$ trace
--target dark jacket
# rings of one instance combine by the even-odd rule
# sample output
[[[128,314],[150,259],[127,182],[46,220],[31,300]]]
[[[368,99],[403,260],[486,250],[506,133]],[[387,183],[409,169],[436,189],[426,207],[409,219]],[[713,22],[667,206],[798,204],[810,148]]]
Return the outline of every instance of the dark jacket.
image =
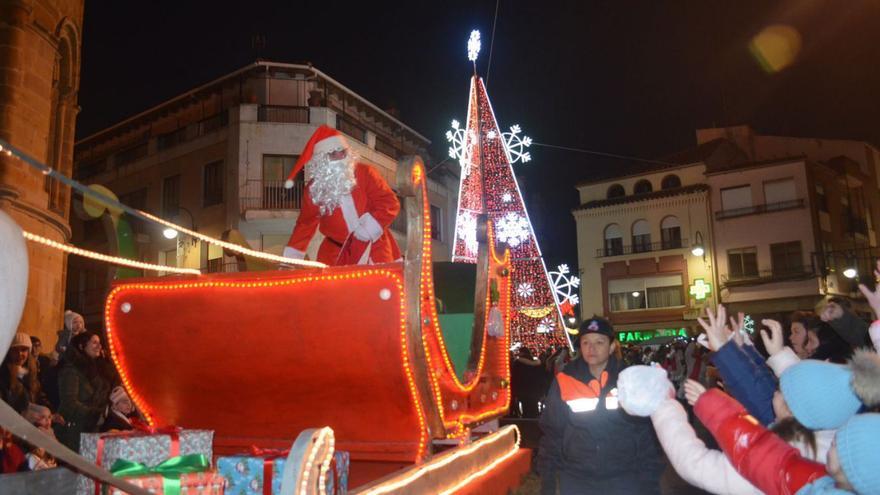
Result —
[[[738,346],[732,339],[711,355],[711,360],[716,367],[724,382],[725,389],[736,399],[757,419],[765,426],[774,422],[775,416],[772,405],[772,399],[778,385],[775,375],[755,349],[749,345]]]
[[[622,367],[613,355],[606,366],[607,380],[602,387],[590,373],[588,364],[580,358],[571,361],[554,380],[547,395],[547,406],[539,421],[543,434],[539,451],[538,468],[543,476],[558,471],[562,495],[578,493],[627,494],[633,493],[646,494],[660,494],[659,479],[665,465],[650,419],[630,416],[616,406],[616,385],[618,374]],[[598,402],[594,409],[575,412],[578,407],[563,399],[561,388],[570,388],[560,381],[569,381],[568,376],[587,386],[595,379],[594,389],[599,389]],[[608,398],[613,389],[614,397]]]
[[[828,322],[841,338],[845,340],[852,347],[857,348],[865,346],[870,344],[868,337],[868,323],[850,311],[844,309],[842,317]]]
[[[131,430],[134,428],[132,424],[124,419],[117,413],[111,410],[108,414],[104,422],[101,427],[101,432],[116,431],[124,431]]]
[[[100,372],[97,361],[87,357],[80,351],[72,347],[66,351],[58,373],[60,402],[58,411],[66,421],[65,427],[57,429],[56,433],[59,440],[74,451],[79,451],[80,432],[97,432],[97,425],[109,402],[111,382]]]

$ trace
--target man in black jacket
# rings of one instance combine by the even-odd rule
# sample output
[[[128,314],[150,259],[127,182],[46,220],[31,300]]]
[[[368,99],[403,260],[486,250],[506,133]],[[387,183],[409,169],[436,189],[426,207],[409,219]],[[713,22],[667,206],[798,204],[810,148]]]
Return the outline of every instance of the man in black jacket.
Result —
[[[547,396],[547,406],[540,419],[540,426],[543,432],[538,457],[538,468],[542,477],[542,491],[546,494],[556,493],[554,478],[558,476],[559,492],[563,495],[590,494],[660,494],[659,479],[665,465],[653,428],[648,418],[638,418],[627,415],[618,405],[616,385],[618,374],[624,367],[614,355],[618,344],[614,339],[613,328],[607,320],[597,317],[583,322],[578,333],[575,347],[580,350],[580,356],[566,365],[553,382]]]

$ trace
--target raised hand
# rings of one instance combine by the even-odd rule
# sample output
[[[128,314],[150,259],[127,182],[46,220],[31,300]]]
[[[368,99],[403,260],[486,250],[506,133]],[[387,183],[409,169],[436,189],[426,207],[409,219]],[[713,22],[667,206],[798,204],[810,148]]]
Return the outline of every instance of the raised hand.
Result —
[[[876,289],[872,291],[862,284],[859,284],[859,289],[865,297],[874,312],[876,318],[880,318],[880,283],[878,283]],[[874,271],[875,280],[880,281],[880,260],[877,261],[877,266]]]
[[[713,313],[712,308],[707,308],[707,317],[708,321],[702,317],[698,318],[698,322],[706,332],[710,350],[716,351],[728,341],[730,337],[730,332],[727,327],[726,322],[727,318],[725,306],[719,304],[717,307],[717,314]]]
[[[784,345],[782,326],[778,321],[770,319],[763,319],[762,323],[770,329],[770,336],[764,328],[760,332],[762,340],[767,351],[770,356],[773,356],[783,349]]]
[[[745,322],[745,316],[744,312],[738,312],[736,320],[732,315],[730,318],[731,327],[733,330],[733,338],[737,345],[741,346],[744,344]]]
[[[691,406],[695,405],[695,404],[701,395],[706,392],[706,388],[700,383],[696,381],[691,379],[687,379],[684,385],[685,396],[687,401]]]

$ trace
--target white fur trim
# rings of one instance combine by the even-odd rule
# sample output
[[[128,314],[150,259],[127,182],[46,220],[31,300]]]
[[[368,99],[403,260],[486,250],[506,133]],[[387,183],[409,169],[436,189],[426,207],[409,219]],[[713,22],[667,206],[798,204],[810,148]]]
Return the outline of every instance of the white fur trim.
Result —
[[[348,229],[349,233],[353,233],[359,226],[359,216],[351,194],[347,194],[342,196],[340,201],[340,205],[345,222]]]
[[[344,137],[338,135],[336,136],[331,136],[317,142],[314,146],[312,156],[319,156],[325,153],[343,148],[348,149],[349,147],[347,142]]]
[[[873,345],[876,351],[880,354],[880,320],[876,320],[870,325],[869,330],[869,334]]]
[[[360,217],[359,223],[365,230],[368,235],[370,240],[374,242],[378,240],[383,233],[383,228],[370,213],[366,213]]]
[[[282,256],[287,258],[303,260],[305,256],[305,252],[296,249],[289,246],[285,246],[283,250]]]
[[[766,361],[777,377],[780,377],[785,370],[794,365],[800,362],[800,358],[796,354],[790,347],[785,346],[781,351],[770,357]]]

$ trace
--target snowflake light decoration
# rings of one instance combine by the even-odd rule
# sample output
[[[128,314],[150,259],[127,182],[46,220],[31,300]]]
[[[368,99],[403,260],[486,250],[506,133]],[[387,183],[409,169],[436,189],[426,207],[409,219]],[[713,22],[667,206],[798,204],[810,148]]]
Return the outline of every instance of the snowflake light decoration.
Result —
[[[448,153],[451,158],[457,159],[462,170],[462,176],[469,176],[471,161],[471,147],[468,143],[472,143],[475,137],[472,131],[468,132],[465,128],[462,128],[457,120],[452,120],[451,124],[452,130],[446,131],[446,138],[451,144],[449,148]]]
[[[573,306],[579,304],[579,297],[577,292],[580,282],[579,277],[570,275],[570,270],[568,264],[560,264],[555,271],[548,272],[554,290],[554,294],[558,305],[567,301]]]
[[[545,334],[550,333],[554,330],[555,326],[555,319],[549,316],[542,319],[538,324],[536,328],[537,333],[541,333]]]
[[[743,329],[750,335],[754,334],[755,326],[755,320],[749,315],[745,315],[743,323]]]
[[[517,289],[517,293],[519,297],[525,299],[531,297],[534,293],[534,288],[532,283],[525,282],[518,285]]]
[[[506,202],[511,202],[513,199],[513,195],[509,192],[505,192],[504,194],[503,192],[502,198],[501,198],[503,202],[508,203]]]
[[[467,46],[468,52],[468,59],[473,62],[476,60],[481,47],[480,34],[479,30],[473,30],[470,35]]]
[[[476,254],[478,250],[478,245],[476,232],[477,228],[476,217],[472,214],[465,214],[460,216],[460,221],[457,227],[457,237],[463,241],[467,250],[471,254]]]
[[[531,161],[530,152],[524,150],[532,145],[532,139],[526,135],[519,136],[522,131],[518,124],[510,127],[510,132],[501,133],[511,159],[510,161],[511,165],[518,162],[525,163]]]
[[[511,248],[515,248],[521,244],[528,241],[530,232],[530,226],[528,221],[523,217],[514,212],[508,212],[505,216],[498,221],[496,234],[499,240],[508,244]]]

